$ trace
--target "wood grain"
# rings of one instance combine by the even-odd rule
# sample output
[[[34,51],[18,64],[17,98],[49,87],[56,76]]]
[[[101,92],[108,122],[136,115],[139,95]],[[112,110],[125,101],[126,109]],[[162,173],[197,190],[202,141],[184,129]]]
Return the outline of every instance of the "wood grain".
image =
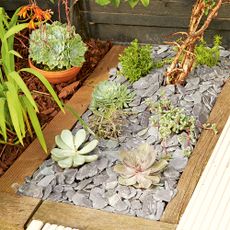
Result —
[[[33,218],[45,222],[54,223],[60,225],[69,226],[73,228],[77,228],[87,230],[141,230],[176,230],[176,225],[169,224],[160,222],[147,220],[147,219],[132,217],[124,215],[119,215],[107,212],[86,208],[61,203],[51,202],[45,201],[38,209]]]
[[[48,156],[43,152],[37,139],[36,139],[28,147],[16,161],[7,171],[0,179],[0,192],[7,192],[14,193],[12,186],[15,184],[19,184],[23,183],[25,176],[30,176]],[[80,116],[85,112],[88,107],[91,100],[91,95],[95,86],[100,81],[104,80],[108,78],[108,71],[111,67],[115,67],[117,65],[119,53],[124,49],[120,46],[114,46],[107,54],[100,63],[90,77],[86,80],[84,84],[74,95],[67,104],[77,111]],[[59,112],[49,124],[45,128],[43,132],[47,143],[48,153],[54,146],[54,137],[58,134],[64,129],[71,129],[76,122],[76,119],[70,112],[66,111],[66,113]]]
[[[210,158],[191,198],[185,212],[180,220],[177,230],[187,230],[185,229],[194,230],[202,229],[215,230],[229,230],[230,228],[229,216],[230,208],[230,166],[229,168],[230,160],[230,116]]]
[[[139,4],[133,9],[131,9],[129,5],[124,1],[121,1],[120,7],[115,7],[111,5],[105,6],[103,7],[95,3],[95,0],[80,0],[78,4],[81,11],[102,12],[113,13],[117,13],[124,14],[124,13],[144,15],[148,15],[175,16],[175,22],[177,17],[181,16],[185,16],[190,17],[191,12],[193,4],[195,3],[195,0],[158,0],[150,1],[150,3],[148,7],[144,7],[140,4]],[[220,10],[219,15],[220,17],[224,17],[229,18],[229,13],[230,5],[225,4]],[[129,22],[132,23],[134,22]]]
[[[39,204],[39,200],[28,197],[23,197],[11,194],[1,192],[0,195],[0,229],[3,230],[23,230],[25,224],[35,210],[38,204]]]
[[[180,218],[184,211],[188,203],[204,169],[210,157],[217,142],[222,131],[229,116],[230,112],[230,81],[228,81],[223,88],[212,111],[208,120],[208,122],[212,123],[216,123],[219,131],[219,135],[214,135],[212,131],[203,130],[203,131],[187,165],[179,181],[177,188],[178,192],[174,199],[168,204],[162,217],[161,221],[174,224],[178,223]]]

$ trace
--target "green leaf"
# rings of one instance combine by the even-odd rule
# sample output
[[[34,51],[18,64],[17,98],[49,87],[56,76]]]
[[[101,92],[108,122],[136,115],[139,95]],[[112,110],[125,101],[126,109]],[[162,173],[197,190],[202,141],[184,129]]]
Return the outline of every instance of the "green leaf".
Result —
[[[18,86],[26,96],[30,103],[33,107],[35,110],[36,111],[38,112],[38,109],[36,104],[27,86],[24,82],[21,77],[18,73],[14,71],[14,72],[9,73],[9,74]]]
[[[150,1],[148,0],[141,0],[142,4],[146,7],[149,5]]]
[[[96,0],[96,3],[102,6],[105,6],[111,3],[111,0]]]
[[[35,70],[30,68],[24,68],[19,71],[21,72],[27,72],[32,74],[38,78],[44,85],[54,99],[55,101],[63,112],[64,112],[64,109],[61,102],[58,97],[54,90],[48,81],[42,74]]]
[[[16,24],[18,20],[18,12],[20,11],[21,7],[19,7],[14,13],[12,17],[11,18],[9,25],[9,28],[13,27],[15,24],[16,26]]]
[[[23,97],[23,101],[27,109],[29,117],[35,132],[40,143],[44,151],[47,153],[47,148],[43,133],[42,134],[42,130],[36,113],[34,110],[34,109],[29,100],[25,97]]]
[[[133,8],[138,4],[139,0],[128,0],[129,4],[131,7],[132,8]]]
[[[9,82],[6,83],[9,90],[6,93],[7,103],[9,110],[10,116],[14,129],[21,144],[23,144],[23,138],[25,134],[25,127],[24,123],[23,118],[21,107],[16,90],[13,84]],[[24,129],[23,131],[23,127],[24,125]]]
[[[20,58],[23,58],[18,52],[14,50],[10,50],[9,53],[14,54],[12,55],[16,56]]]
[[[22,23],[24,24],[19,24],[14,26],[8,30],[5,34],[3,38],[4,39],[6,40],[7,39],[13,35],[19,32],[28,27],[28,23]]]
[[[6,100],[4,98],[0,98],[0,126],[4,140],[6,141],[7,139],[6,125],[5,114],[6,110],[5,112],[5,104]]]

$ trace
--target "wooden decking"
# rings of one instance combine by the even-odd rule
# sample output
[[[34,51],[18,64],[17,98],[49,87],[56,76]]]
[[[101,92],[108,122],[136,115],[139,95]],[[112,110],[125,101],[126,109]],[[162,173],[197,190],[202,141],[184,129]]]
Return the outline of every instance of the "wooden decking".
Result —
[[[195,190],[185,211],[179,223],[177,230],[230,230],[230,162],[230,116],[228,121],[221,135],[209,161],[203,173]]]
[[[33,219],[40,220],[45,223],[49,223],[77,228],[81,230],[124,230],[122,229],[131,230],[175,230],[181,216],[186,208],[194,190],[219,138],[219,135],[215,136],[211,131],[203,131],[201,136],[185,170],[179,182],[177,195],[167,206],[161,221],[154,221],[123,215],[114,214],[107,212],[79,207],[72,205],[40,200],[22,196],[17,196],[13,188],[22,183],[25,176],[30,176],[47,157],[42,151],[37,140],[32,143],[0,180],[0,230],[23,230]],[[77,93],[72,97],[69,103],[81,116],[86,110],[91,100],[91,95],[95,86],[101,81],[107,79],[109,69],[117,65],[119,54],[123,51],[124,47],[120,46],[114,46],[100,63],[92,75],[87,80]],[[209,122],[217,123],[220,134],[223,129],[228,117],[230,113],[230,82],[227,82],[218,98],[210,117]],[[54,137],[64,128],[72,128],[77,119],[68,112],[66,114],[60,113],[48,124],[44,131],[49,151],[53,147],[54,141]]]

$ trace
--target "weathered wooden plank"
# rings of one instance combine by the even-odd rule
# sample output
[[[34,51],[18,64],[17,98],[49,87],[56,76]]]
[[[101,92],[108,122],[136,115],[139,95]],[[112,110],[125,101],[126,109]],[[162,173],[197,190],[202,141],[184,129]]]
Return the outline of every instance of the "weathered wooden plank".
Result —
[[[11,188],[14,183],[19,184],[23,183],[25,176],[31,176],[38,167],[48,156],[42,151],[39,143],[37,138],[22,154],[0,179],[0,192],[9,192],[14,193],[14,190]],[[80,116],[86,111],[91,100],[91,95],[93,91],[94,86],[100,81],[104,80],[108,78],[108,70],[113,67],[117,65],[119,52],[123,50],[121,46],[114,46],[107,54],[103,59],[89,78],[85,83],[74,95],[70,100],[68,104],[77,111]],[[54,137],[61,132],[62,129],[71,129],[76,122],[76,118],[69,112],[67,110],[65,115],[60,111],[54,118],[46,127],[44,130],[44,135],[47,143],[48,153],[54,146]]]
[[[58,225],[71,226],[69,227],[75,228],[91,230],[106,230],[104,229],[113,230],[119,230],[123,229],[128,230],[176,230],[176,225],[169,224],[160,222],[147,220],[147,219],[132,217],[124,215],[119,215],[107,212],[87,208],[79,207],[72,205],[60,203],[44,201],[38,209],[33,218],[46,222],[54,223]]]
[[[203,171],[209,159],[218,140],[220,135],[214,135],[213,132],[203,130],[203,131],[187,165],[179,181],[177,189],[178,189],[178,192],[174,199],[168,204],[161,220],[161,221],[174,224],[179,222],[179,220],[185,209],[189,201]],[[218,98],[216,103],[209,117],[208,122],[212,123],[216,123],[220,134],[221,133],[229,116],[230,112],[230,93],[229,95],[230,87],[230,81],[227,81],[221,93]]]
[[[93,38],[98,38],[104,40],[111,40],[114,42],[130,42],[136,38],[141,42],[144,43],[160,44],[171,39],[171,40],[176,38],[168,36],[175,32],[182,31],[186,30],[183,28],[167,28],[155,27],[133,26],[105,24],[97,24],[91,23],[93,24],[89,24],[89,28],[90,34]],[[219,31],[211,30],[207,30],[205,34],[205,39],[209,42],[207,43],[212,43],[214,34],[218,34],[223,37],[222,43],[223,41],[223,46],[228,47],[230,46],[230,31],[225,31],[217,30]]]
[[[87,11],[96,12],[119,13],[126,13],[144,15],[156,15],[185,16],[190,17],[191,12],[193,4],[195,3],[195,0],[189,0],[191,1],[185,0],[156,0],[150,1],[150,5],[146,8],[144,7],[140,4],[133,9],[130,8],[128,4],[123,1],[121,3],[120,7],[117,8],[111,5],[103,7],[95,3],[95,0],[80,0],[78,4],[79,4],[79,6],[80,10]],[[230,5],[225,4],[220,10],[219,15],[220,17],[224,17],[229,18],[230,16],[229,14],[230,10]]]
[[[35,210],[38,204],[39,204],[39,200],[28,197],[23,197],[11,194],[1,192],[0,195],[0,229],[3,230],[23,230],[24,226],[31,215]]]
[[[81,17],[90,23],[103,24],[127,25],[137,26],[164,27],[184,28],[188,28],[190,18],[181,16],[182,17],[176,17],[172,15],[167,16],[151,15],[147,15],[145,14],[141,15],[124,13],[123,15],[116,13],[98,12],[82,11],[81,13]],[[211,23],[209,29],[217,29],[221,28],[221,30],[226,30],[230,31],[230,18],[218,18]]]
[[[192,230],[204,229],[215,230],[226,230],[230,229],[229,215],[230,205],[230,169],[229,165],[230,161],[230,116],[228,120],[214,150],[200,179],[185,211],[179,223],[177,230],[185,230],[187,229]]]

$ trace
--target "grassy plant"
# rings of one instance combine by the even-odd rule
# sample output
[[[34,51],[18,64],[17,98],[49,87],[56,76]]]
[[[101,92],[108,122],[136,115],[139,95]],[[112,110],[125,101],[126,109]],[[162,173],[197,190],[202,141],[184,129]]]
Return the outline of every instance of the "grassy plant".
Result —
[[[129,47],[125,49],[123,54],[121,55],[120,56],[119,61],[121,62],[122,68],[120,72],[120,74],[124,75],[130,82],[134,82],[141,78],[143,76],[149,73],[152,68],[153,68],[154,64],[151,56],[152,50],[152,46],[148,45],[142,46],[139,44],[137,39],[135,39],[130,45]]]
[[[220,56],[220,52],[219,47],[221,44],[221,39],[223,39],[219,36],[217,34],[214,38],[214,40],[213,47],[211,48],[207,47],[207,45],[205,41],[203,39],[195,48],[196,64],[199,65],[206,65],[210,67],[217,65],[218,61],[219,63]]]
[[[122,131],[122,128],[124,124],[125,120],[125,114],[122,110],[118,110],[115,108],[111,108],[108,110],[103,112],[97,113],[92,115],[89,121],[89,126],[92,130],[98,137],[112,139],[110,138],[115,138],[119,137]]]
[[[47,80],[41,74],[34,70],[29,68],[21,69],[17,71],[15,69],[15,56],[19,57],[21,58],[20,54],[13,49],[15,34],[28,27],[28,23],[18,23],[18,15],[19,10],[18,9],[10,20],[3,8],[0,7],[0,32],[1,48],[0,71],[0,143],[5,144],[16,144],[19,142],[23,145],[23,139],[26,135],[27,131],[32,137],[33,133],[32,128],[33,128],[43,149],[47,151],[44,137],[42,133],[41,127],[37,117],[38,108],[28,88],[20,76],[21,72],[27,72],[37,77],[45,86],[61,109],[63,110],[62,105],[53,89]],[[14,137],[12,141],[12,136]]]

